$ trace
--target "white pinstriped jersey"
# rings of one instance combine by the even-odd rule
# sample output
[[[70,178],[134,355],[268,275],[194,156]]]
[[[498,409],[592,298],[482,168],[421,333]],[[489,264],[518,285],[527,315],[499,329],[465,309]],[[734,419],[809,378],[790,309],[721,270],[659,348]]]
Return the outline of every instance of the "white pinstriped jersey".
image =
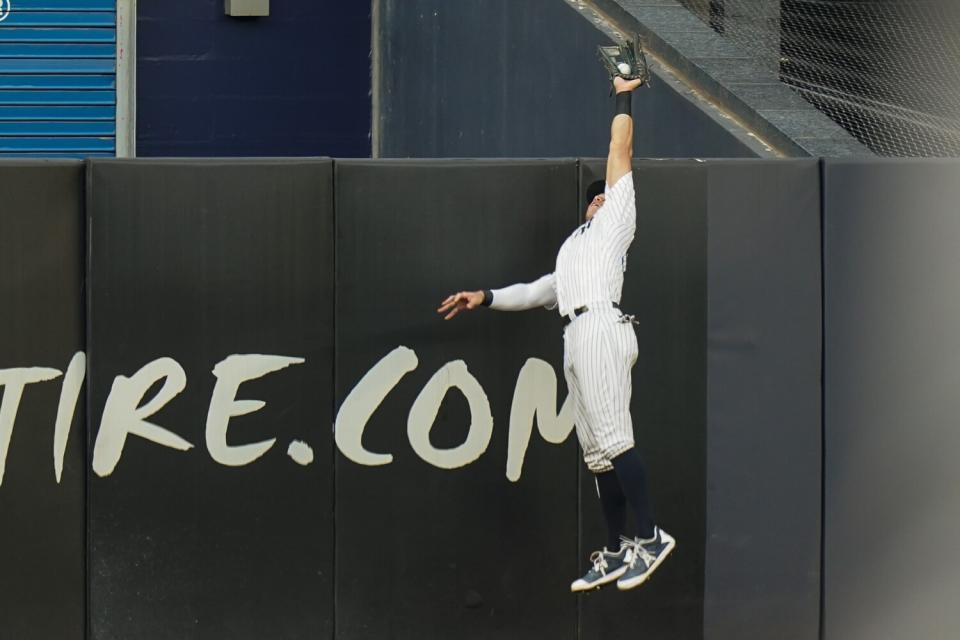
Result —
[[[588,468],[596,474],[614,469],[611,460],[635,445],[629,402],[632,394],[631,370],[637,360],[638,344],[633,326],[610,302],[620,302],[626,264],[626,254],[633,240],[636,224],[636,212],[632,173],[628,173],[607,189],[604,204],[591,221],[578,228],[563,244],[558,254],[555,272],[544,276],[532,283],[515,285],[492,291],[491,309],[516,311],[543,306],[550,308],[558,306],[561,315],[568,315],[577,308],[586,305],[591,310],[566,325],[564,332],[564,372],[568,388],[575,404],[577,433]]]
[[[575,230],[562,246],[558,254],[555,271],[531,283],[519,284],[495,290],[491,307],[496,310],[517,311],[543,306],[549,309],[559,308],[560,315],[567,315],[577,308],[593,302],[620,302],[626,262],[626,254],[633,240],[636,224],[635,196],[632,174],[628,173],[606,192],[605,203],[592,219]]]
[[[591,221],[584,223],[564,242],[557,256],[555,275],[556,294],[560,315],[567,315],[577,308],[593,302],[610,301],[619,303],[621,299],[627,252],[633,240],[636,227],[635,199],[632,173],[627,173],[612,186],[607,188],[604,204]]]

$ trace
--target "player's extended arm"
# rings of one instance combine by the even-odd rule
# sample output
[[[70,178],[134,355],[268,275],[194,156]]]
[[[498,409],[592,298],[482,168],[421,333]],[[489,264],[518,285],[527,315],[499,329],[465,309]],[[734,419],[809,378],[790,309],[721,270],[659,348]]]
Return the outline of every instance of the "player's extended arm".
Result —
[[[552,272],[531,283],[516,284],[501,289],[484,291],[460,292],[447,297],[436,312],[446,315],[445,320],[451,319],[462,310],[471,310],[481,306],[489,306],[493,309],[504,311],[519,311],[556,305],[555,277]]]
[[[631,113],[631,92],[642,84],[643,80],[625,80],[621,78],[614,78],[613,82],[616,93],[616,114],[611,125],[611,138],[607,165],[606,180],[607,185],[611,187],[622,177],[632,170],[631,166],[633,146],[633,121]]]

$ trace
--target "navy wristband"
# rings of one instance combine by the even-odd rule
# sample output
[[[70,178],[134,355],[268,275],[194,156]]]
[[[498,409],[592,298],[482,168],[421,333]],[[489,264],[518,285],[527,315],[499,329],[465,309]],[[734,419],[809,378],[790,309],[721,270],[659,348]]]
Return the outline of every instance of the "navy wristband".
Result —
[[[616,94],[616,110],[615,115],[625,114],[632,117],[632,99],[631,101],[632,91],[624,91]]]
[[[493,300],[493,294],[491,290],[483,290],[484,297],[482,305],[488,307],[492,304]]]

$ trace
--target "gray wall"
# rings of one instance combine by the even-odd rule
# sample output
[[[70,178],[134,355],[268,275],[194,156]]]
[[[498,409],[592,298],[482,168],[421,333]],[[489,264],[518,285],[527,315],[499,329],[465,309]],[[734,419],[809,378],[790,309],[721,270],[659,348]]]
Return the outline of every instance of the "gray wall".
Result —
[[[707,162],[708,201],[707,454],[707,561],[705,571],[704,639],[767,638],[782,640],[811,640],[818,637],[820,603],[821,458],[821,271],[819,163],[815,160]]]
[[[606,156],[613,105],[608,79],[595,53],[598,44],[609,44],[608,37],[563,0],[528,2],[503,0],[375,0],[374,121],[377,130],[374,153],[382,157],[557,157]],[[649,89],[635,92],[634,116],[637,123],[635,153],[639,157],[753,157],[757,155],[693,103],[656,77]]]
[[[825,364],[825,517],[824,640],[908,639],[941,640],[956,638],[960,624],[960,573],[957,560],[957,542],[960,538],[960,466],[956,465],[960,442],[960,332],[960,251],[960,216],[960,162],[864,162],[824,161]]]

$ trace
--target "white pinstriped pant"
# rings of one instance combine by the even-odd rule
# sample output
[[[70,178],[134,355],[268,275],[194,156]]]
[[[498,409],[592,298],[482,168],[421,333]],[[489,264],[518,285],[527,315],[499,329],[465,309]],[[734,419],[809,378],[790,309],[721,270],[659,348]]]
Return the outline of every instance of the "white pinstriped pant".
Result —
[[[607,302],[607,307],[587,305],[590,310],[569,323],[564,332],[564,371],[569,391],[574,397],[576,413],[576,430],[587,466],[594,474],[613,470],[610,460],[634,446],[634,436],[630,408],[632,390],[631,371],[638,357],[638,345],[633,323],[621,321],[623,314]]]

